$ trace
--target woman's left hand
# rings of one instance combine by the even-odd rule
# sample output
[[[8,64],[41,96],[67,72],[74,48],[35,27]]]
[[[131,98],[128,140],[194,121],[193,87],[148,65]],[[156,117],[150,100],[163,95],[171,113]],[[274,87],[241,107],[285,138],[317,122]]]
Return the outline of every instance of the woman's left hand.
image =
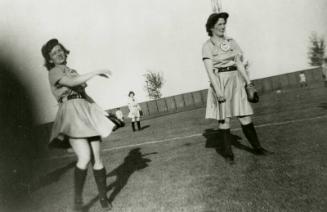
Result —
[[[104,74],[100,74],[98,75],[105,78],[109,78],[109,75]]]
[[[108,69],[104,69],[102,70],[98,70],[97,72],[99,76],[106,78],[110,78],[112,74],[112,72]]]

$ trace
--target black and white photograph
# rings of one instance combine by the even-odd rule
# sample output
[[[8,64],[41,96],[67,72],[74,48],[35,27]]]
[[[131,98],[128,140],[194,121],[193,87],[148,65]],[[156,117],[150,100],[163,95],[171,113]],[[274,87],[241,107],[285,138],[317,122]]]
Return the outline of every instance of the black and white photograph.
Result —
[[[327,0],[122,0],[68,0],[0,0],[0,138],[0,212],[254,212],[308,212],[327,212]]]

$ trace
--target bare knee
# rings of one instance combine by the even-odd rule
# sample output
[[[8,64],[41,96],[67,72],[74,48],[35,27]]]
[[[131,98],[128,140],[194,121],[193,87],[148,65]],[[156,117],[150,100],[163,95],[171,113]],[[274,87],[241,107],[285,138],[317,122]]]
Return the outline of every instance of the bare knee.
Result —
[[[252,123],[252,121],[251,116],[241,116],[243,117],[238,117],[239,121],[240,121],[241,125],[247,125],[251,123]]]
[[[88,166],[91,160],[91,156],[89,155],[84,155],[82,156],[77,156],[77,167],[81,169],[87,169]]]
[[[93,169],[94,169],[98,170],[103,168],[104,166],[101,159],[97,160],[94,160]]]
[[[219,120],[218,123],[218,128],[221,129],[230,129],[230,118],[226,118],[223,120]]]
[[[101,157],[101,153],[100,149],[101,145],[100,146],[101,142],[99,141],[94,141],[90,143],[92,151],[92,159],[93,169],[102,169],[104,167]]]
[[[77,167],[81,169],[86,169],[91,160],[91,152],[88,141],[85,139],[70,139],[70,143],[77,157]]]
[[[100,152],[94,152],[93,154],[92,161],[93,169],[98,169],[96,170],[101,169],[104,167],[101,157]]]

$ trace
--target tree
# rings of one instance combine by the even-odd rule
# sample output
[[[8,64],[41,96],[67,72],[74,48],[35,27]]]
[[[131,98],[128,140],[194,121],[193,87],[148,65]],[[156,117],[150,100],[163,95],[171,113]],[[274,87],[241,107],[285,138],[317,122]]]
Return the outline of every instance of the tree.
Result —
[[[320,38],[318,38],[317,34],[313,32],[310,37],[310,43],[308,55],[309,59],[310,62],[308,63],[312,66],[321,66],[322,64],[325,52],[325,46],[326,48],[325,41],[322,37]]]
[[[164,83],[164,79],[162,73],[152,72],[153,71],[149,71],[144,75],[145,79],[145,84],[146,82],[145,88],[147,92],[150,99],[157,99],[161,98],[162,95],[160,90],[162,87]]]

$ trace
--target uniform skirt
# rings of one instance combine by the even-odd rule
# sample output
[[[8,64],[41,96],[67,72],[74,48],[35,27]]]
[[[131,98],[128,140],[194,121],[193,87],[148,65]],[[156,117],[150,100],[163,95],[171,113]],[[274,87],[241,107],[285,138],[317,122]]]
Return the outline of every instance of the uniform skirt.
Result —
[[[223,120],[226,118],[230,118],[232,117],[252,115],[253,114],[253,110],[250,104],[247,99],[247,96],[245,88],[245,82],[242,77],[238,70],[234,71],[229,71],[225,72],[215,73],[216,78],[226,100],[225,102],[219,103],[214,89],[210,86],[208,93],[206,111],[206,119],[212,119]]]
[[[99,140],[101,138],[109,136],[113,129],[114,125],[106,116],[105,111],[100,108],[97,104],[89,102],[84,99],[71,99],[60,104],[52,129],[49,145],[50,147],[61,148],[70,148],[69,138],[84,138],[90,140],[94,139]]]
[[[128,117],[132,119],[135,118],[140,118],[140,111],[138,107],[132,107],[132,108],[129,113],[128,116]]]

